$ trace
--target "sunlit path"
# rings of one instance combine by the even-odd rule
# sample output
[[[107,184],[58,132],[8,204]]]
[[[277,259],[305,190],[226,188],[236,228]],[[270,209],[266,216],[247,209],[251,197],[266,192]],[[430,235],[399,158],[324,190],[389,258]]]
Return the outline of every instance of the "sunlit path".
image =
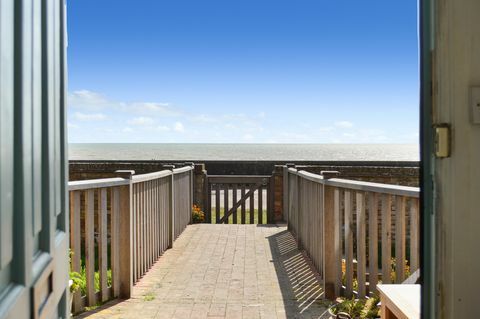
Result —
[[[326,314],[327,302],[323,300],[323,290],[320,285],[320,281],[307,260],[298,250],[294,239],[284,226],[266,225],[221,225],[200,224],[189,226],[175,243],[173,249],[168,250],[145,276],[135,286],[132,299],[125,301],[115,301],[89,313],[83,314],[80,318],[251,318],[329,318]]]

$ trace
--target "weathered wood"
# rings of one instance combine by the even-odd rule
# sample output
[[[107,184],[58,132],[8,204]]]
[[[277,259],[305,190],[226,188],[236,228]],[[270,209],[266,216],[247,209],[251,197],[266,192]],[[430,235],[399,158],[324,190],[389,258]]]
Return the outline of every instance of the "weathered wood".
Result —
[[[341,282],[337,282],[339,268],[338,262],[340,257],[339,234],[339,221],[336,215],[339,211],[339,206],[338,189],[331,187],[325,187],[323,195],[323,203],[324,223],[322,232],[324,239],[323,245],[324,255],[323,264],[324,262],[324,285],[326,298],[333,300],[339,295]]]
[[[119,207],[119,229],[120,236],[119,237],[119,291],[119,298],[130,298],[133,287],[133,279],[132,275],[133,271],[132,266],[132,257],[134,250],[131,231],[132,227],[131,221],[133,216],[131,214],[132,210],[131,201],[132,194],[130,185],[119,187],[119,196],[120,200]]]
[[[221,189],[219,184],[216,184],[215,189],[215,220],[217,224],[220,222],[220,189]]]
[[[363,192],[356,192],[356,206],[357,228],[357,239],[356,243],[357,249],[357,271],[358,293],[358,298],[364,298],[366,295],[366,240],[365,209],[365,198]]]
[[[382,215],[382,252],[382,284],[387,284],[391,283],[390,275],[391,265],[391,194],[382,194],[382,205],[381,209]]]
[[[223,185],[224,199],[224,210],[223,208],[224,215],[221,220],[224,220],[224,222],[228,223],[228,219],[230,216],[229,214],[227,217],[227,215],[229,211],[228,207],[229,201],[228,202],[229,196],[229,184],[225,184]]]
[[[345,218],[345,233],[344,237],[345,247],[345,253],[346,271],[345,275],[346,281],[346,288],[345,292],[347,297],[350,298],[353,293],[353,229],[352,198],[350,190],[345,190],[344,196]]]
[[[405,208],[406,210],[405,203],[406,199],[402,196],[396,196],[396,212],[395,210],[396,218],[395,244],[396,276],[396,283],[402,283],[405,279],[405,268],[406,252],[406,248],[405,241],[406,237],[405,214],[406,216]]]
[[[410,204],[410,208],[409,212],[410,216],[410,269],[412,273],[418,269],[419,269],[419,203],[417,199],[411,199]]]
[[[233,187],[232,201],[234,207],[237,202],[237,193],[238,191],[237,184],[233,184],[232,189]],[[234,209],[232,206],[233,212],[233,224],[237,224],[238,222],[237,211],[238,213],[238,207]]]
[[[107,246],[107,188],[103,188],[98,191],[99,204],[98,215],[98,226],[99,240],[98,244],[99,268],[99,274],[101,297],[101,301],[104,302],[108,300],[107,279],[107,267],[108,263]]]
[[[244,205],[245,201],[249,198],[253,198],[253,197],[254,192],[262,185],[258,184],[257,185],[250,187],[250,188],[246,194],[244,194],[245,190],[245,188],[243,185],[242,189],[242,195],[241,199],[236,202],[233,206],[217,223],[228,223],[228,218],[234,211],[240,207],[240,205]],[[251,201],[250,207],[251,209],[252,205],[253,205]],[[245,224],[244,220],[242,220],[242,224]],[[242,213],[243,215],[243,210]],[[253,214],[252,212],[251,215]]]
[[[368,199],[369,205],[368,212],[369,238],[368,236],[369,254],[369,293],[376,293],[376,286],[378,282],[378,193],[369,193]]]
[[[246,222],[246,201],[244,200],[240,200],[241,206],[241,224],[245,224]],[[246,196],[245,191],[246,193],[246,188],[245,184],[242,184],[241,189],[241,198],[245,198]]]
[[[342,268],[341,261],[342,253],[341,230],[341,220],[340,191],[338,188],[334,188],[334,211],[333,236],[334,254],[334,258],[335,270],[333,274],[334,290],[335,296],[339,296],[341,291],[342,283],[341,278],[342,280]],[[325,205],[327,203],[324,201]]]
[[[266,184],[270,176],[266,175],[256,175],[252,176],[244,175],[208,175],[208,179],[209,183],[214,184],[230,184],[234,183],[239,184],[251,184],[264,183]]]
[[[88,306],[92,306],[96,304],[94,279],[95,269],[94,236],[95,232],[94,225],[95,224],[94,219],[94,189],[90,189],[85,192],[85,253],[86,275],[86,279],[87,291],[86,293]]]
[[[249,222],[250,224],[254,224],[254,217],[255,213],[254,206],[255,202],[254,197],[255,190],[259,188],[254,187],[256,186],[250,185],[250,188],[249,193],[251,193],[249,203],[250,208],[249,213],[250,211],[249,218]],[[250,192],[251,190],[252,192]],[[252,190],[253,188],[253,191]]]
[[[71,267],[72,271],[77,272],[81,272],[81,222],[80,199],[81,191],[71,191],[70,194],[70,242],[72,254],[71,257]],[[79,291],[76,291],[73,296],[73,311],[78,312],[82,310],[81,299],[81,295]]]
[[[120,293],[119,280],[120,265],[119,252],[120,222],[120,191],[118,187],[113,187],[111,195],[111,258],[112,278],[112,282],[113,296],[118,297]]]
[[[261,185],[258,189],[258,209],[258,224],[263,224],[263,192],[264,190],[262,186]]]

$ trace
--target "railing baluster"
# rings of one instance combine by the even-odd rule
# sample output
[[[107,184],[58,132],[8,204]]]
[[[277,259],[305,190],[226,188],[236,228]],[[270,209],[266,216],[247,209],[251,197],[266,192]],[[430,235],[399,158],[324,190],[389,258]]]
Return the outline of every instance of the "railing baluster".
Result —
[[[396,224],[395,241],[395,245],[396,273],[396,283],[402,283],[405,279],[405,257],[406,253],[405,244],[405,214],[405,196],[396,196]]]
[[[81,272],[81,230],[80,191],[71,191],[70,194],[70,237],[71,249],[72,253],[71,260],[71,265],[72,271],[77,272]],[[74,292],[73,301],[73,311],[74,313],[78,312],[82,310],[81,297],[80,291]]]
[[[263,224],[263,190],[264,192],[263,186],[260,186],[258,190],[258,211],[258,224]]]
[[[94,190],[90,189],[85,192],[85,257],[86,269],[87,297],[87,305],[92,306],[96,304],[94,279],[95,273],[95,264],[94,241],[94,233],[95,235],[94,226]]]
[[[215,213],[216,211],[215,219],[215,223],[218,224],[220,220],[220,186],[221,185],[217,184],[215,186]]]
[[[241,207],[241,224],[246,224],[246,201],[243,201]],[[241,189],[241,195],[242,199],[244,197],[246,193],[246,189],[245,184],[242,184]]]
[[[249,218],[249,222],[250,224],[254,224],[254,206],[255,202],[254,197],[256,190],[254,193],[253,191],[251,195],[250,196],[250,200],[249,207],[250,205]],[[253,187],[253,185],[250,185],[250,187]]]
[[[358,293],[358,298],[364,298],[366,295],[366,237],[365,214],[365,200],[363,192],[356,192],[356,200],[357,234],[357,239],[356,243],[357,249],[357,271]]]
[[[378,193],[369,193],[368,201],[369,201],[368,217],[369,233],[368,241],[369,247],[369,293],[376,293],[376,287],[378,280]]]
[[[391,194],[382,194],[382,205],[381,209],[382,213],[382,272],[382,283],[387,284],[391,283],[390,273],[391,267]]]
[[[346,280],[346,295],[349,299],[352,295],[353,291],[353,230],[352,202],[352,198],[350,190],[345,190],[344,198],[345,214],[345,250],[346,268],[346,272],[345,276]]]
[[[231,204],[235,205],[237,201],[237,197],[238,187],[237,189],[238,184],[233,184],[232,202],[234,202]],[[233,215],[233,224],[237,224],[238,222],[237,218],[237,214],[238,208],[234,210]]]
[[[98,193],[99,202],[98,217],[98,226],[99,240],[98,244],[99,268],[99,274],[101,297],[101,301],[104,302],[109,299],[107,284],[107,266],[108,262],[107,258],[107,191],[105,188],[101,188]]]
[[[119,247],[119,238],[120,234],[119,232],[120,210],[120,193],[118,187],[112,188],[111,201],[111,254],[112,276],[112,282],[113,296],[118,298],[119,294]]]
[[[415,272],[419,266],[419,217],[418,210],[419,206],[418,199],[412,198],[410,202],[410,208],[409,212],[410,216],[410,267],[411,273]]]
[[[341,226],[340,191],[338,188],[335,188],[334,193],[334,227],[333,231],[334,243],[334,251],[335,265],[336,269],[334,275],[334,279],[335,285],[334,290],[335,296],[339,296],[341,291],[342,284],[341,279],[342,281],[342,273],[341,268],[342,270],[341,259],[342,254],[341,231]]]
[[[224,184],[223,186],[224,204],[223,214],[222,217],[226,215],[229,209],[229,184]],[[226,219],[225,223],[228,224],[228,219]]]

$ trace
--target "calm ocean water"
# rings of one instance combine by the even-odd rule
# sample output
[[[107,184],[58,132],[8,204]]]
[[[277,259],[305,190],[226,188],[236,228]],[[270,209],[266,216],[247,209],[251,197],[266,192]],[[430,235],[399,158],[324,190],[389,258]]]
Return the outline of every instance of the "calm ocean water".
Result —
[[[270,160],[341,161],[419,161],[419,146],[414,144],[144,144],[140,143],[130,144],[79,144],[69,144],[69,159],[74,160]]]

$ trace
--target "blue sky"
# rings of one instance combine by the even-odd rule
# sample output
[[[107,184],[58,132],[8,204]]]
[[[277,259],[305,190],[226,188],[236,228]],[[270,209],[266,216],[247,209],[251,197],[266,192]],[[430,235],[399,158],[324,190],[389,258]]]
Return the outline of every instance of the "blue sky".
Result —
[[[70,142],[247,143],[418,143],[418,82],[417,0],[380,1],[268,0],[169,0],[138,0],[134,1],[110,0],[69,0],[68,5],[68,22],[69,100],[68,121]]]

